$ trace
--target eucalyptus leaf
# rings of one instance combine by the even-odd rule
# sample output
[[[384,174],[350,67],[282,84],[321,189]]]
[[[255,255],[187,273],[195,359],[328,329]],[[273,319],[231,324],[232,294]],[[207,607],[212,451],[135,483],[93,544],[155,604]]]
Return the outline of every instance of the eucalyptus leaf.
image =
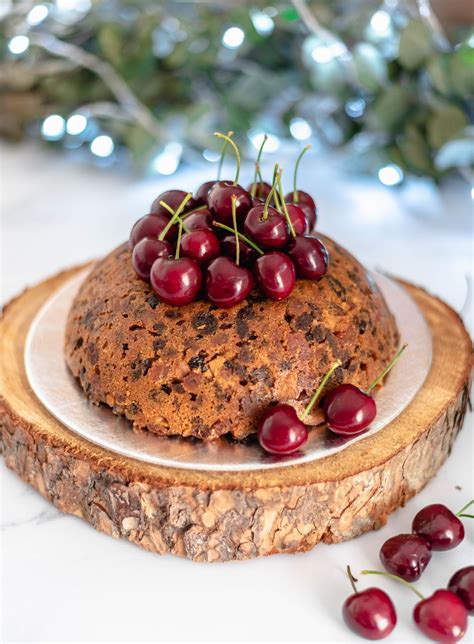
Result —
[[[439,148],[445,143],[461,132],[467,124],[467,118],[461,109],[453,105],[447,105],[435,113],[428,119],[427,127],[428,139],[431,146],[435,148]]]
[[[433,40],[432,35],[426,23],[419,19],[411,20],[401,33],[399,47],[399,60],[401,65],[410,71],[419,68],[428,58],[433,50]]]
[[[449,62],[449,56],[443,54],[439,54],[428,61],[427,68],[428,77],[435,89],[441,94],[446,96],[452,94],[452,86],[450,77]]]
[[[404,134],[398,139],[398,147],[405,162],[414,172],[424,174],[431,176],[436,176],[436,172],[433,165],[428,145],[419,129],[413,125],[408,125],[405,129]]]
[[[358,81],[364,87],[370,90],[375,91],[379,90],[387,81],[387,67],[384,59],[379,50],[373,45],[366,43],[359,43],[354,49],[354,62]]]
[[[464,45],[454,52],[449,63],[449,71],[452,84],[454,90],[459,96],[467,99],[471,97],[474,92],[474,48]]]
[[[410,109],[411,101],[409,89],[399,85],[391,85],[386,90],[377,100],[374,105],[372,111],[375,118],[375,124],[379,129],[388,130],[394,130],[400,125]]]

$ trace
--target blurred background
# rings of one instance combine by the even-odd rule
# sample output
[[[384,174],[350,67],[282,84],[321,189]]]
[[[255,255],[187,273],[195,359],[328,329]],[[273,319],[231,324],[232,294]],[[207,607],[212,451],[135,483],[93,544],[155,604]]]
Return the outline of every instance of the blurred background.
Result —
[[[135,173],[171,175],[182,165],[203,158],[215,162],[217,155],[209,136],[216,130],[233,130],[246,155],[253,155],[265,131],[271,136],[266,148],[270,154],[289,142],[311,142],[317,150],[344,148],[352,171],[372,173],[385,185],[397,185],[408,173],[440,180],[454,170],[467,177],[474,158],[472,123],[474,84],[474,4],[468,0],[350,0],[283,0],[276,2],[113,0],[60,0],[40,2],[2,0],[1,133],[9,141],[36,139],[92,164],[113,165]]]

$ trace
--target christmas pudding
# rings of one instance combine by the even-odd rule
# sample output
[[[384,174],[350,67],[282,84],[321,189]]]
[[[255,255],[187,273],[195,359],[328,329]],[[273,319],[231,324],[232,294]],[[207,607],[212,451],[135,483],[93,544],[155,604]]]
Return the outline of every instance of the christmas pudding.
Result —
[[[280,403],[291,407],[311,425],[322,422],[322,411],[316,406],[306,409],[315,389],[329,371],[328,390],[344,383],[364,391],[389,364],[400,341],[393,316],[371,276],[354,257],[329,238],[313,233],[317,209],[309,194],[296,190],[283,198],[278,166],[272,187],[264,183],[258,173],[248,192],[235,181],[208,182],[193,196],[177,190],[165,192],[152,203],[151,212],[133,226],[129,244],[123,244],[98,263],[85,280],[69,313],[65,347],[67,364],[92,402],[105,404],[132,421],[133,428],[161,435],[177,435],[209,441],[226,435],[240,440],[256,432],[268,407]]]

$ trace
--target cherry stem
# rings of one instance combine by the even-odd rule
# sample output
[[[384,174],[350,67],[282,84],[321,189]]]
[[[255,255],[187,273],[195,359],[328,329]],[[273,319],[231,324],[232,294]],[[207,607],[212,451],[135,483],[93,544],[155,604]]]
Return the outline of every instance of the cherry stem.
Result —
[[[175,211],[165,202],[164,201],[160,201],[160,205],[163,207],[173,216],[175,215]],[[183,228],[186,233],[190,231],[189,230],[185,225],[183,221],[183,218],[178,216],[178,222],[182,222],[183,224]],[[191,213],[186,213],[183,217],[189,216],[187,215]]]
[[[180,218],[179,223],[178,236],[177,238],[175,254],[175,260],[179,259],[180,251],[180,246],[183,228],[183,222]]]
[[[163,241],[170,228],[174,224],[180,219],[180,215],[184,208],[186,204],[192,197],[192,193],[188,193],[184,198],[165,227],[162,231],[158,237],[159,241]],[[165,202],[160,202],[160,206],[161,205],[165,206]]]
[[[280,196],[278,188],[278,184],[274,196],[275,206],[279,213],[283,212],[282,211]],[[279,165],[275,163],[274,173],[273,171],[272,185],[274,184],[277,178],[278,168],[279,170]]]
[[[219,161],[217,179],[219,182],[221,175],[222,169],[225,156],[228,145],[228,141],[224,141]],[[233,136],[234,132],[230,131],[228,131],[227,135],[229,138]]]
[[[304,154],[311,148],[311,144],[307,144],[301,151],[296,160],[295,165],[293,179],[293,200],[295,204],[299,203],[299,196],[297,188],[297,177],[299,165]]]
[[[474,499],[471,499],[468,503],[461,508],[456,514],[457,517],[459,517],[474,518],[474,515],[468,514],[464,514],[464,511],[468,508],[473,504],[474,504]]]
[[[237,186],[239,178],[240,172],[240,168],[241,162],[239,150],[237,146],[233,140],[229,136],[222,134],[224,133],[215,132],[214,135],[227,141],[232,147],[235,153],[236,157],[237,165],[235,178],[233,184],[235,186]]]
[[[264,251],[259,247],[250,239],[240,232],[238,230],[237,234],[240,240],[245,242],[259,254],[264,256]],[[220,222],[214,221],[212,223],[214,226],[227,231],[231,233],[235,233],[234,229]]]
[[[235,237],[236,242],[236,246],[235,261],[236,265],[239,266],[240,260],[240,242],[238,234],[237,221],[236,210],[236,206],[237,196],[233,194],[231,197],[233,229]]]
[[[365,575],[372,574],[384,576],[394,580],[400,583],[408,588],[414,592],[421,600],[425,599],[423,595],[410,583],[401,578],[396,575],[386,572],[382,571],[370,570],[361,570],[361,574]]]
[[[182,219],[184,219],[191,215],[191,214],[204,210],[208,208],[208,206],[204,204],[191,210],[187,212],[182,215]]]
[[[402,347],[398,351],[394,357],[388,365],[382,372],[378,377],[368,388],[365,392],[368,394],[381,382],[391,369],[393,368],[400,358],[405,349],[407,348],[408,344],[404,343]]]
[[[278,191],[274,194],[276,195],[278,194],[282,196],[281,201],[284,214],[287,221],[291,236],[293,237],[297,237],[290,217],[288,211],[285,201],[282,195],[283,195],[282,185],[281,178],[281,171],[278,176]]]
[[[263,220],[264,220],[268,219],[268,211],[270,204],[272,198],[277,188],[278,182],[278,164],[276,164],[275,169],[276,167],[276,172],[272,187],[266,199],[264,206],[263,216]]]
[[[359,592],[355,584],[358,580],[353,576],[351,569],[349,565],[347,565],[346,569],[347,575],[350,581],[352,587],[355,593]]]
[[[304,411],[302,417],[303,420],[308,416],[319,397],[329,379],[335,370],[341,365],[341,361],[335,361],[322,380]]]
[[[252,186],[251,193],[252,198],[254,198],[256,193],[257,187],[257,178],[260,177],[260,183],[259,181],[260,187],[262,182],[262,178],[260,170],[260,162],[263,151],[264,146],[269,137],[265,133],[258,152],[257,158],[255,164],[254,181]],[[261,189],[259,193],[261,195]]]

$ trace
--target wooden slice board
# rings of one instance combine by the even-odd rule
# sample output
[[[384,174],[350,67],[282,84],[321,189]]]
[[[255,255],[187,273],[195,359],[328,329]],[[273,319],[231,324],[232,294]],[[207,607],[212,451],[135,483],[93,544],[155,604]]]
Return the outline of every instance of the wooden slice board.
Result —
[[[71,269],[45,281],[24,293],[6,306],[0,325],[0,354],[3,360],[0,375],[0,447],[7,465],[61,510],[83,518],[97,529],[118,538],[123,537],[151,551],[181,555],[197,561],[223,561],[249,558],[277,553],[308,550],[321,541],[331,543],[349,539],[384,524],[389,513],[401,506],[430,480],[447,457],[457,433],[462,425],[468,403],[472,364],[472,343],[458,315],[443,302],[415,286],[403,283],[423,311],[433,336],[433,361],[427,380],[413,401],[400,416],[375,435],[323,460],[272,470],[245,472],[203,472],[152,465],[122,457],[93,444],[69,431],[43,408],[28,385],[23,362],[24,344],[29,325],[43,303],[79,269]]]

